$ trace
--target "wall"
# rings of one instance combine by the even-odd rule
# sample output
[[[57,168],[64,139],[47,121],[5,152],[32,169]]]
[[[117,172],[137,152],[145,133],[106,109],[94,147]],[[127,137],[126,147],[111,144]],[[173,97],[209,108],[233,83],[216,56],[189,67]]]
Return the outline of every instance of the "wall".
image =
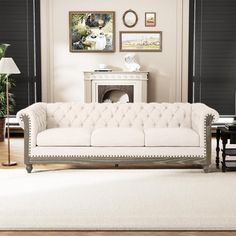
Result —
[[[52,0],[41,0],[41,26],[42,48],[43,100],[48,102],[67,101],[83,101],[84,96],[83,91],[83,71],[93,70],[101,63],[107,64],[120,70],[124,70],[124,60],[125,52],[119,52],[119,31],[126,30],[154,30],[163,31],[163,52],[136,52],[138,61],[141,65],[141,70],[150,72],[150,77],[148,89],[148,102],[163,102],[186,101],[187,97],[187,85],[188,29],[188,0],[119,0],[88,0],[84,1],[80,0],[68,0],[64,1]],[[116,12],[116,53],[71,53],[69,50],[69,22],[68,12],[79,10],[111,10]],[[139,18],[136,26],[130,29],[124,26],[122,20],[123,13],[130,8],[137,12]],[[157,27],[144,27],[144,12],[151,11],[157,12]]]

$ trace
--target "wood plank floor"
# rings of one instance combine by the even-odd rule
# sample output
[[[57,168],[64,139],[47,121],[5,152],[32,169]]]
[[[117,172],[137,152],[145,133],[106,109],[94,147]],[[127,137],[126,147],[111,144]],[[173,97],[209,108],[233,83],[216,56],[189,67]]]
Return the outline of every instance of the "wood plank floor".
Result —
[[[3,236],[42,236],[40,235],[47,236],[99,236],[235,236],[236,232],[221,232],[207,231],[203,231],[195,232],[197,231],[187,232],[182,232],[178,231],[178,232],[171,231],[161,232],[147,231],[143,232],[139,231],[115,231],[117,232],[111,231],[85,231],[87,232],[79,231],[53,231],[55,232],[49,231],[18,231],[12,232],[0,231],[0,235]]]
[[[41,235],[48,236],[54,236],[58,235],[65,236],[236,236],[236,231],[226,231],[222,232],[216,231],[217,232],[211,231],[152,231],[0,231],[0,236],[37,236]],[[19,165],[12,167],[4,167],[0,165],[0,169],[7,169],[24,168],[23,157],[23,138],[11,138],[11,159],[17,162]],[[74,166],[68,165],[38,165],[37,168],[48,170],[46,169],[54,169],[77,168],[114,168],[114,166],[112,165],[101,166],[97,165],[90,165],[85,165]],[[7,160],[7,141],[3,142],[0,142],[0,163],[1,163]],[[124,166],[120,168],[136,168],[149,167],[147,166],[131,165],[133,166]],[[151,166],[155,168],[159,166]]]

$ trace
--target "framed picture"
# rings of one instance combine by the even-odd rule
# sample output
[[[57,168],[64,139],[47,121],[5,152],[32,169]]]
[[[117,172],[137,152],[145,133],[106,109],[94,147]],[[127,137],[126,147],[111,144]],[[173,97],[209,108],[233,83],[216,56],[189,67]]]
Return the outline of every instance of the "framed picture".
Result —
[[[162,50],[162,32],[160,31],[121,31],[120,34],[120,51],[127,52],[131,51],[144,52],[161,52]]]
[[[156,25],[156,13],[154,12],[145,12],[145,26],[148,27],[155,27]]]
[[[128,10],[124,13],[122,18],[123,20],[123,24],[127,27],[131,28],[135,26],[137,24],[138,20],[138,16],[136,12],[130,9]]]
[[[69,36],[70,50],[72,52],[115,52],[115,11],[74,11],[69,13],[69,30],[70,38]]]

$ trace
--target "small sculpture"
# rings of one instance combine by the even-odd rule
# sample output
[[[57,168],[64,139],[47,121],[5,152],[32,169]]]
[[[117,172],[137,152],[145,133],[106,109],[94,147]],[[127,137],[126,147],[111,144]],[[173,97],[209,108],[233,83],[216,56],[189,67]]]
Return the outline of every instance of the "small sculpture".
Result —
[[[135,72],[140,71],[140,65],[136,62],[135,55],[134,53],[129,53],[125,55],[125,65],[129,72]]]

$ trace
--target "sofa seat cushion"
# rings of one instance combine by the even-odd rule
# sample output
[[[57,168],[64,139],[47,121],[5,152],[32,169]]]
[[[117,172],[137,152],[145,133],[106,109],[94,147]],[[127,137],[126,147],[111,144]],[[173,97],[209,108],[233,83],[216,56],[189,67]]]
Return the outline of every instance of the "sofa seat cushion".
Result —
[[[84,128],[53,128],[51,129],[47,129],[41,132],[37,135],[37,146],[90,146],[91,134],[92,129]]]
[[[193,129],[185,128],[147,128],[149,129],[144,129],[145,137],[145,146],[160,146],[167,147],[165,146],[174,147],[196,147],[200,145],[199,136]]]
[[[142,129],[134,128],[97,128],[92,132],[91,139],[91,146],[112,146],[116,147],[123,146],[144,146],[144,134]]]

